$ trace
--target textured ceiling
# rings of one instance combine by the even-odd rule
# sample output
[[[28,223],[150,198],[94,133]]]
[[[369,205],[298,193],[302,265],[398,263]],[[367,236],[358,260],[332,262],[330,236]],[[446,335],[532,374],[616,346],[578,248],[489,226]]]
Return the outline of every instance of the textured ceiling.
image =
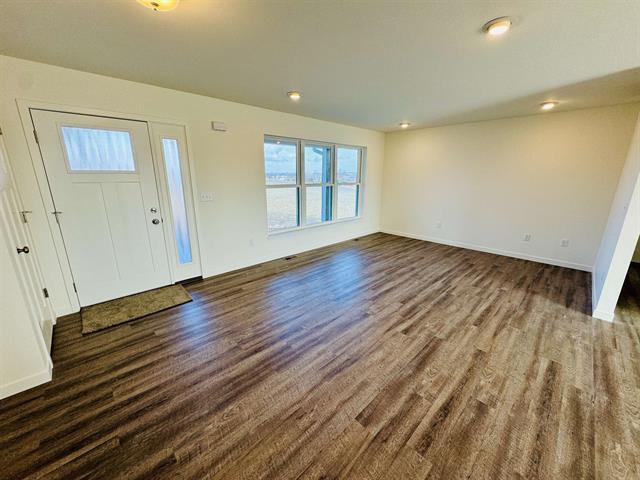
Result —
[[[430,126],[536,113],[540,102],[550,97],[561,102],[559,110],[640,100],[640,1],[457,1],[303,1],[183,0],[175,12],[157,13],[140,6],[135,0],[88,1],[84,0],[0,0],[0,53],[317,118],[382,130],[394,130],[402,119],[416,126]],[[503,38],[489,38],[479,30],[485,21],[504,14],[514,17],[514,28]],[[285,95],[291,89],[302,90],[303,100],[293,104]]]

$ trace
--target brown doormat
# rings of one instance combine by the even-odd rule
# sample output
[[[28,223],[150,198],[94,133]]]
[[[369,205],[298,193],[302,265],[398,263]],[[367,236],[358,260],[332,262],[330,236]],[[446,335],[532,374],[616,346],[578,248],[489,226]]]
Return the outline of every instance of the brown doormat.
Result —
[[[172,307],[192,301],[191,297],[182,285],[177,284],[144,292],[86,307],[81,308],[82,334],[90,333],[146,316]]]

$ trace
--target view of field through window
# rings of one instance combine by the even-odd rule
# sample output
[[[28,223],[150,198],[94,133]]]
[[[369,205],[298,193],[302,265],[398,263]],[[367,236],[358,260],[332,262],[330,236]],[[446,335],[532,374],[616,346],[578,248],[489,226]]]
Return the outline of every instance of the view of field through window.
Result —
[[[298,227],[304,219],[300,218],[299,205],[301,192],[298,181],[297,141],[279,140],[266,138],[264,144],[265,180],[267,188],[267,218],[269,231]],[[307,144],[305,148],[304,180],[306,199],[305,203],[306,217],[305,224],[313,224],[331,220],[333,201],[337,202],[337,219],[343,219],[358,216],[359,185],[338,185],[337,188],[330,185],[332,181],[331,164],[331,147],[320,145]],[[359,149],[351,147],[336,147],[336,171],[335,178],[338,184],[358,182],[359,172]]]

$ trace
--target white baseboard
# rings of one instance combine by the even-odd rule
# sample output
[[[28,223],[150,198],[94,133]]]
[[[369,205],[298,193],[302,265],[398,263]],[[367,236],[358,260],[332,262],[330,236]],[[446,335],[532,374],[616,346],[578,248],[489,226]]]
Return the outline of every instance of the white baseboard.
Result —
[[[50,367],[48,369],[33,375],[11,382],[11,383],[0,386],[0,399],[6,398],[10,396],[24,391],[50,381],[52,378],[52,371]]]
[[[274,255],[270,255],[254,259],[248,263],[243,262],[235,265],[229,266],[220,270],[216,270],[203,272],[203,277],[204,279],[213,277],[258,265],[283,258],[288,256],[297,255],[338,244],[381,232],[379,229],[371,229],[360,233],[352,235],[342,239],[310,248],[297,249],[290,251],[285,254],[279,253]]]
[[[588,272],[592,272],[592,266],[569,262],[562,260],[530,255],[518,252],[508,251],[461,242],[454,241],[440,238],[414,234],[410,233],[387,229],[383,229],[381,232],[396,235],[436,243],[457,247],[499,255],[542,263],[557,266],[569,268]]]
[[[54,313],[57,319],[58,318],[68,315],[80,312],[79,308],[75,308],[71,306],[68,306],[63,308],[57,309],[54,308]]]

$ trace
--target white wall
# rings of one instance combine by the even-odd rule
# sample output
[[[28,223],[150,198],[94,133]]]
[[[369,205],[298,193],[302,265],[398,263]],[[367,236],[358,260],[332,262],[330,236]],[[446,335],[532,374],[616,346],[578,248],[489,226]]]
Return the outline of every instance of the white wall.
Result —
[[[202,96],[6,57],[0,55],[0,124],[5,134],[6,144],[27,209],[33,210],[32,223],[46,224],[46,214],[39,195],[26,139],[20,119],[15,99],[24,99],[72,107],[97,109],[125,117],[130,114],[186,124],[194,165],[197,190],[214,192],[213,203],[196,203],[204,276],[208,276],[374,232],[379,230],[381,184],[385,137],[382,133],[229,102]],[[262,144],[264,133],[364,146],[368,148],[367,155],[363,217],[358,220],[267,237]],[[49,289],[57,314],[68,313],[69,300],[62,287],[62,273],[53,249],[51,235],[45,231],[35,238]],[[212,120],[227,122],[227,133],[212,132],[210,124]]]
[[[382,220],[382,229],[388,232],[587,270],[592,269],[621,170],[628,150],[640,104],[618,106],[547,114],[394,133],[387,135],[385,151]],[[530,243],[522,240],[526,232],[532,235]],[[569,247],[560,247],[562,238],[569,240]]]
[[[615,308],[637,243],[640,236],[640,121],[639,119],[628,153],[611,208],[606,228],[600,246],[594,268],[592,283],[593,305],[593,316],[608,321],[613,320]]]

